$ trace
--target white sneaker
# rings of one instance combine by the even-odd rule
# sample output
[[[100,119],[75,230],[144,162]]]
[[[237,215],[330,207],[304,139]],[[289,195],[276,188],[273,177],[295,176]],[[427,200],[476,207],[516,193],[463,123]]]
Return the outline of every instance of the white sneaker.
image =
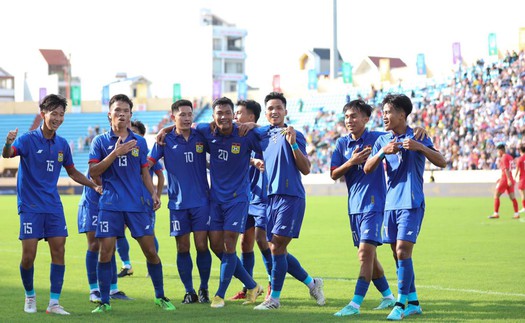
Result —
[[[524,213],[525,212],[525,208],[521,208],[523,209],[519,210],[519,213]]]
[[[280,306],[280,302],[270,297],[267,299],[262,303],[254,307],[255,310],[267,310],[278,309]]]
[[[95,290],[95,291],[90,292],[90,297],[89,295],[90,301],[90,302],[95,303],[101,303],[101,298],[100,291]]]
[[[25,300],[24,311],[27,313],[36,313],[37,311],[36,297],[32,296],[34,297],[26,297]]]
[[[324,283],[323,285],[323,280],[320,278],[314,278],[314,287],[310,290],[310,294],[316,301],[319,306],[321,306],[325,305],[325,299],[323,289]]]
[[[70,315],[70,313],[64,310],[62,306],[58,304],[53,304],[55,305],[51,305],[46,309],[46,313],[50,314],[69,315]]]

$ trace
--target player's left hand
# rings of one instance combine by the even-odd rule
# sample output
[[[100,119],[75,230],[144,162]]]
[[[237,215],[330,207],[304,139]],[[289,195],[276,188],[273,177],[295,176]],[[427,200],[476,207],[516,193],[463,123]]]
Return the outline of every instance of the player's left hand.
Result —
[[[413,129],[414,131],[414,138],[419,141],[423,140],[428,134],[424,128],[418,126]]]
[[[264,161],[260,159],[254,158],[253,157],[252,162],[253,166],[257,168],[260,172],[264,172],[265,168]]]
[[[103,191],[103,190],[102,186],[97,185],[95,188],[95,190],[98,194],[102,195]]]
[[[161,205],[161,201],[157,195],[155,193],[152,197],[153,201],[153,210],[155,211],[159,209]]]
[[[422,144],[415,140],[409,139],[411,138],[405,138],[402,143],[402,147],[407,150],[418,151],[420,150]]]
[[[282,134],[286,136],[286,139],[290,145],[294,145],[292,144],[296,143],[296,132],[292,125],[282,129]]]

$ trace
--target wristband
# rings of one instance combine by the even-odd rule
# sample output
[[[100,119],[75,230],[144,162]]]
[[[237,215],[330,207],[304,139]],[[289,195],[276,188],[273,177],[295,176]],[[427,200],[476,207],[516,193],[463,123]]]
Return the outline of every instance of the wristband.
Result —
[[[11,144],[6,143],[5,142],[4,147],[9,148],[13,145]]]
[[[297,143],[295,143],[291,145],[292,150],[294,151],[299,149],[299,147]]]
[[[385,154],[383,148],[381,148],[378,153],[380,159],[384,159],[385,158]]]

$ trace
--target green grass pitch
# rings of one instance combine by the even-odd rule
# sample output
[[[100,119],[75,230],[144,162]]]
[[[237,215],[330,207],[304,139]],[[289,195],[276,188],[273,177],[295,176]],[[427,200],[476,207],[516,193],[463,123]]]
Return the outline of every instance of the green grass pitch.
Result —
[[[0,309],[2,322],[58,322],[104,321],[109,322],[156,322],[171,320],[182,322],[337,322],[354,320],[384,322],[389,311],[375,311],[371,309],[379,303],[380,295],[372,284],[362,306],[359,318],[339,318],[332,315],[348,303],[352,296],[359,267],[355,249],[352,245],[345,197],[308,197],[307,211],[299,239],[292,242],[289,250],[312,276],[324,278],[327,305],[319,308],[309,297],[308,289],[301,283],[288,276],[285,282],[280,310],[268,312],[253,311],[251,306],[242,306],[239,302],[227,301],[225,308],[215,310],[204,304],[180,305],[184,292],[176,267],[176,250],[174,238],[169,238],[167,200],[163,200],[163,209],[157,213],[157,232],[164,269],[165,294],[173,301],[177,308],[175,312],[164,312],[153,305],[153,287],[146,275],[145,260],[136,242],[130,240],[131,258],[136,274],[119,280],[119,288],[135,299],[134,301],[112,301],[113,312],[100,315],[89,313],[94,307],[88,300],[88,287],[85,269],[86,238],[77,233],[76,219],[78,196],[63,195],[62,198],[69,228],[69,237],[66,244],[66,274],[60,303],[72,314],[66,318],[44,314],[49,298],[49,268],[50,258],[47,244],[41,240],[35,266],[35,285],[38,303],[38,314],[27,314],[23,312],[24,295],[19,272],[21,245],[18,239],[19,224],[15,196],[0,196],[0,212],[2,220],[0,227]],[[486,322],[525,322],[525,220],[513,220],[509,199],[502,198],[501,219],[488,221],[493,202],[491,198],[428,198],[422,231],[414,252],[414,262],[418,292],[423,312],[421,316],[405,318],[406,321],[437,322]],[[378,247],[378,256],[383,265],[392,290],[397,294],[394,264],[389,246]],[[260,255],[256,249],[255,279],[265,287],[267,279]],[[212,297],[218,286],[219,263],[214,257],[209,291]],[[241,288],[241,284],[233,279],[226,296],[231,296]],[[198,286],[198,272],[194,264],[194,284]]]

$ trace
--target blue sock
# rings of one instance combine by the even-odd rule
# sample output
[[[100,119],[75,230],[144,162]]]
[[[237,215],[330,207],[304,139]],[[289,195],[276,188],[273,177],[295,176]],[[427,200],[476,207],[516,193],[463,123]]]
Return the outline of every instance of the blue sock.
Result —
[[[112,291],[113,290],[117,290],[118,289],[117,285],[118,279],[116,260],[115,254],[113,254],[110,262],[111,266],[111,281],[110,281],[113,286],[111,286]]]
[[[94,252],[87,250],[86,255],[86,261],[85,259],[88,282],[91,290],[98,288],[97,274],[98,252]]]
[[[104,263],[98,262],[97,271],[98,282],[101,296],[101,303],[109,304],[110,284],[112,276],[111,262],[106,262]]]
[[[414,272],[412,279],[412,281],[410,285],[409,294],[412,293],[416,293],[415,278],[415,274]]]
[[[391,295],[392,295],[392,293],[389,287],[389,285],[387,280],[385,276],[380,277],[380,278],[372,280],[372,281],[376,288],[382,295],[384,297]]]
[[[157,264],[152,264],[148,262],[147,263],[148,272],[151,278],[154,287],[155,293],[155,297],[157,298],[161,298],[165,296],[164,294],[163,281],[163,276],[162,263],[160,262]]]
[[[236,262],[236,266],[234,271],[233,276],[240,280],[247,289],[252,289],[256,287],[257,285],[250,274],[249,274],[243,266],[240,260],[237,256],[235,256]]]
[[[27,270],[20,266],[20,273],[22,281],[25,291],[25,295],[28,297],[35,296],[34,285],[33,287],[34,277],[34,266]]]
[[[272,262],[271,252],[269,248],[261,252],[263,260],[263,262],[265,266],[267,273],[271,281]]]
[[[309,276],[307,272],[303,269],[299,262],[294,256],[289,253],[286,255],[286,259],[288,264],[288,268],[287,272],[292,276],[298,280],[305,283],[307,286],[309,282],[305,282],[305,281]]]
[[[50,274],[50,283],[51,281],[50,294],[51,304],[58,304],[58,300],[59,300],[63,284],[65,271],[65,265],[60,265],[51,263]]]
[[[283,254],[284,255],[272,255],[272,272],[271,293],[270,297],[277,299],[280,297],[280,293],[282,290],[285,278],[288,268],[287,255]]]
[[[180,278],[185,288],[186,292],[190,292],[194,291],[192,280],[192,273],[193,265],[190,253],[188,252],[178,252],[177,255],[177,266]]]
[[[159,250],[159,245],[158,240],[156,236],[154,236],[154,243],[157,254]]]
[[[419,305],[417,291],[416,293],[415,280],[415,274],[414,274],[410,287],[408,296],[407,301],[408,299],[408,303],[411,303],[415,305]]]
[[[203,252],[197,252],[197,257],[196,261],[199,272],[200,280],[201,280],[200,287],[202,289],[208,289],[208,284],[211,272],[211,268],[212,260],[211,254],[209,250],[207,250]]]
[[[130,258],[129,257],[129,253],[130,247],[128,241],[125,236],[121,238],[118,238],[116,242],[116,249],[118,252],[120,258],[123,263],[129,262]]]
[[[355,288],[354,297],[353,295],[352,302],[360,306],[361,305],[368,290],[370,283],[365,281],[364,279],[358,279]]]
[[[223,253],[221,262],[220,275],[220,282],[218,290],[215,295],[223,298],[228,287],[230,283],[234,272],[237,266],[237,257],[235,252],[233,253]]]
[[[255,259],[254,252],[249,252],[247,253],[242,253],[240,258],[242,265],[245,269],[249,275],[253,277],[253,270],[255,262]]]
[[[399,267],[398,270],[398,302],[404,305],[406,303],[409,291],[413,276],[413,272],[412,259],[410,258],[408,259],[398,260]]]

